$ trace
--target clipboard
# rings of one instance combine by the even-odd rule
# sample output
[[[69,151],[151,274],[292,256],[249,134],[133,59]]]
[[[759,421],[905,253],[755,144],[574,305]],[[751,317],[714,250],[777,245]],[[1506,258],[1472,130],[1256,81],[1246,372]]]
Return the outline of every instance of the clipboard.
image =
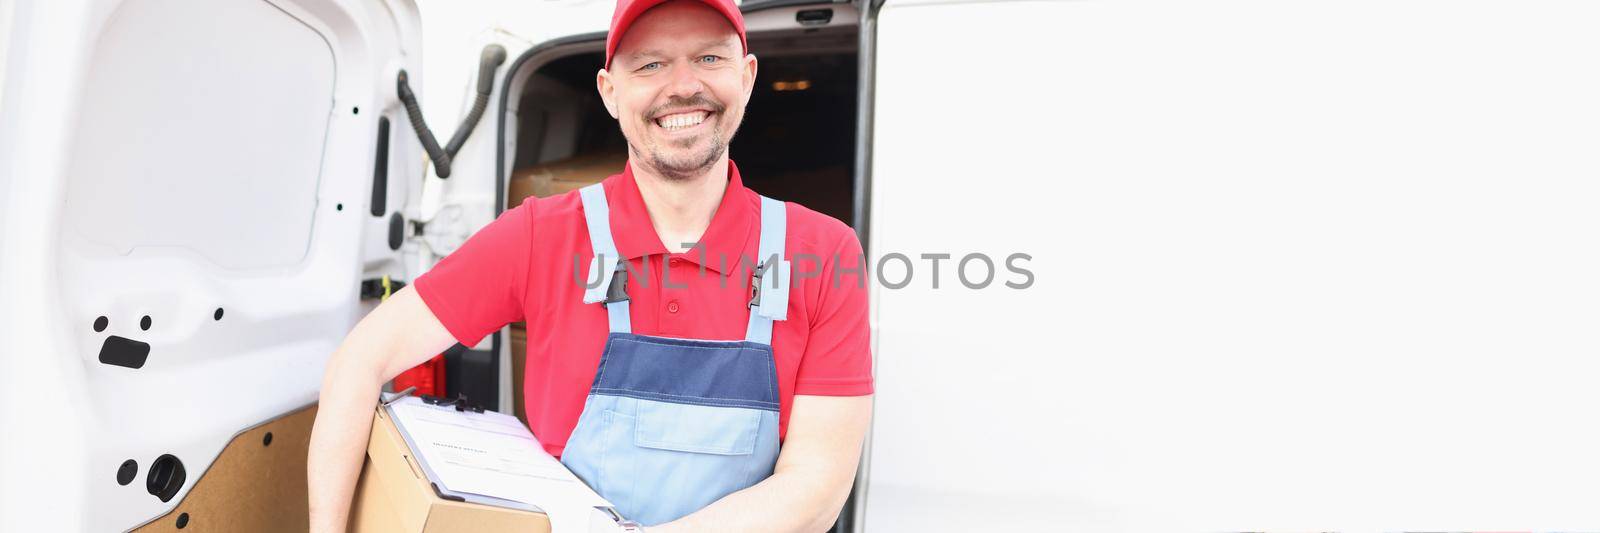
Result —
[[[509,415],[485,410],[462,397],[443,399],[424,396],[410,399],[413,388],[383,396],[379,408],[394,428],[434,495],[442,500],[543,514],[550,517],[550,524],[554,533],[564,533],[568,530],[620,532],[640,531],[639,524],[626,519],[561,465],[557,464],[561,472],[596,501],[608,505],[593,505],[585,517],[575,517],[571,504],[547,509],[535,503],[498,497],[464,490],[453,490],[445,481],[449,476],[441,476],[440,467],[450,466],[461,473],[461,464],[436,464],[423,447],[418,446],[418,435],[405,425],[407,417],[427,413],[431,420],[418,419],[417,423],[438,423],[449,417],[451,423],[466,426],[500,424],[486,431],[497,434],[492,438],[504,438],[508,428],[513,426],[542,452],[542,447],[522,423]],[[471,433],[472,428],[451,428],[456,433]],[[581,518],[587,522],[582,528],[574,519]],[[437,425],[427,424],[435,428],[434,438],[438,438]],[[561,518],[551,512],[569,513]],[[397,408],[409,410],[410,415],[399,412]],[[580,496],[580,501],[587,501],[587,497]]]
[[[410,433],[394,411],[394,403],[410,395],[415,387],[411,387],[384,398],[380,405],[388,414],[406,445],[413,453],[412,457],[417,461],[433,490],[441,499],[473,503],[540,513],[545,513],[544,509],[528,503],[465,492],[452,491],[441,486],[439,482],[440,477],[434,470],[425,456],[415,452],[419,449]],[[460,411],[483,413],[482,407],[473,407],[463,396],[455,399],[442,401],[443,405],[456,405],[461,407]],[[440,404],[440,400],[421,397],[428,404]]]

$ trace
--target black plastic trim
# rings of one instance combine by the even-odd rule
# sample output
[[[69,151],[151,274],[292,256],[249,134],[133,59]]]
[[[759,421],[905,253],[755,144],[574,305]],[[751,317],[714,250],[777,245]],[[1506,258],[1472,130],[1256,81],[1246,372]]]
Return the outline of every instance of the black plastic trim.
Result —
[[[98,361],[104,364],[134,369],[140,369],[146,362],[151,348],[150,344],[114,335],[110,335],[105,339],[98,355]]]
[[[833,21],[834,10],[830,7],[821,7],[812,9],[804,9],[796,12],[796,22],[801,25],[807,27],[824,26],[829,24]]]
[[[396,92],[405,109],[412,128],[430,159],[434,164],[435,174],[443,180],[451,175],[450,157],[438,143],[436,138],[427,126],[416,96],[409,85],[407,71],[401,70],[398,74],[396,80]]]
[[[171,454],[163,454],[152,463],[147,476],[146,484],[147,492],[158,497],[163,503],[171,500],[183,486],[186,479],[186,472],[181,460]]]
[[[856,139],[857,143],[853,197],[854,201],[852,219],[860,242],[865,250],[869,240],[872,149],[873,145],[876,56],[876,18],[882,3],[874,0],[864,0],[857,5],[860,17],[857,27],[858,35],[858,98],[857,109],[858,119]],[[872,6],[861,5],[872,1]]]
[[[381,217],[386,213],[390,135],[390,120],[386,117],[379,117],[375,154],[373,182],[370,213],[375,217]]]
[[[116,478],[119,485],[128,485],[137,477],[138,465],[136,460],[132,459],[128,459],[122,463],[119,467]]]
[[[498,44],[489,44],[480,53],[476,94],[473,105],[444,148],[447,155],[453,160],[479,121],[487,105],[488,99],[492,91],[494,77],[498,68],[506,60],[506,50]]]
[[[388,245],[391,250],[399,250],[403,243],[405,226],[404,219],[398,211],[390,215],[388,234]]]
[[[746,13],[765,9],[789,7],[815,5],[819,6],[841,4],[848,4],[853,3],[847,0],[750,0],[740,6],[741,12]]]

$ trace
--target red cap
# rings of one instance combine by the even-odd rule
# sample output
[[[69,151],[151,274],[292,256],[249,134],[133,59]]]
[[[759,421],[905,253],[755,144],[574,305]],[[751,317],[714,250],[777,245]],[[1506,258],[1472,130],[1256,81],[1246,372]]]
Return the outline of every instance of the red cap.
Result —
[[[605,68],[609,67],[622,36],[637,18],[646,11],[669,0],[618,0],[607,37]],[[733,0],[700,0],[701,2],[717,11],[726,17],[739,37],[743,51],[748,53],[744,21],[740,10]]]

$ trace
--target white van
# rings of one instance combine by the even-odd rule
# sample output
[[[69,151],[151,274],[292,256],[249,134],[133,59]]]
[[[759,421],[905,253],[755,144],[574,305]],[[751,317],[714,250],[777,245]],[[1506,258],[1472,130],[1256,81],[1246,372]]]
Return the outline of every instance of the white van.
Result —
[[[857,228],[873,261],[876,418],[856,488],[834,531],[1016,531],[1600,529],[1600,387],[1599,211],[1600,6],[1582,2],[1469,3],[1446,1],[1283,2],[1263,0],[1100,2],[746,0],[750,48],[760,59],[759,86],[731,152],[753,189],[836,216]],[[622,139],[593,94],[610,0],[439,1],[381,0],[0,0],[0,531],[267,530],[304,527],[304,452],[324,359],[387,288],[413,279],[507,207],[512,179],[532,167],[617,153]],[[510,329],[448,354],[447,388],[513,412],[519,387]],[[428,160],[396,85],[403,71],[450,161],[448,178]],[[421,44],[438,20],[451,20],[446,40]],[[481,119],[465,121],[483,88]]]

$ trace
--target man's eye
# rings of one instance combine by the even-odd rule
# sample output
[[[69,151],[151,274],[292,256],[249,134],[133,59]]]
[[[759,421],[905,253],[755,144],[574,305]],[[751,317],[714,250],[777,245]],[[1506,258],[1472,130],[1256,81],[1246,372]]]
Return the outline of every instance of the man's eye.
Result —
[[[711,64],[717,62],[722,58],[714,55],[705,55],[700,58],[701,63],[706,64]]]
[[[652,62],[642,66],[637,70],[642,71],[656,70],[662,66],[661,62]]]

